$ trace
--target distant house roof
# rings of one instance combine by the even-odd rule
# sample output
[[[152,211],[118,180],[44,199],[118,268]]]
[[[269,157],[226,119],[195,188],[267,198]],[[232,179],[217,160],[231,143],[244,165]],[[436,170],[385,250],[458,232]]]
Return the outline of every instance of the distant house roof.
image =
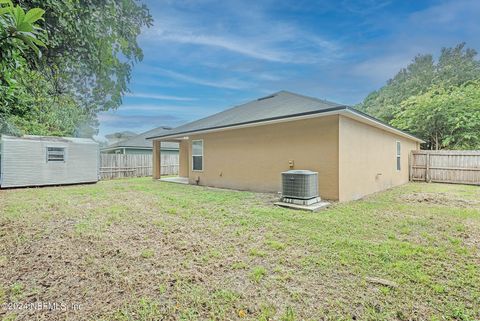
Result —
[[[147,140],[145,138],[154,135],[162,135],[169,132],[171,130],[167,127],[162,126],[148,131],[128,139],[106,146],[101,150],[109,150],[119,148],[136,148],[143,149],[152,148],[152,142]],[[179,149],[178,143],[172,142],[161,142],[161,149],[168,150],[166,149],[175,150]]]
[[[281,91],[232,108],[231,108],[210,116],[183,125],[166,132],[147,136],[147,139],[178,137],[199,132],[219,130],[233,127],[237,127],[284,120],[294,119],[301,117],[313,116],[328,113],[338,113],[343,112],[355,115],[365,121],[371,123],[375,122],[378,127],[386,128],[392,131],[420,142],[424,142],[422,140],[409,134],[392,127],[378,120],[351,107],[325,100],[319,99],[285,91]]]
[[[113,141],[116,142],[128,139],[138,135],[137,133],[130,131],[125,131],[121,132],[118,132],[106,135],[105,134],[105,138],[109,141]]]

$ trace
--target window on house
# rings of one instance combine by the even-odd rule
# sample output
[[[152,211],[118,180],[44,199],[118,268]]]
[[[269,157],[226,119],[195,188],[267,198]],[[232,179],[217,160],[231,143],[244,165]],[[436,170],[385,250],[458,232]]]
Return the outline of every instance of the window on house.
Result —
[[[63,147],[47,147],[47,162],[65,162],[65,148]]]
[[[192,143],[192,169],[195,171],[202,171],[203,169],[203,140],[193,140]]]
[[[401,144],[398,140],[396,143],[396,165],[397,171],[400,171],[401,169]]]

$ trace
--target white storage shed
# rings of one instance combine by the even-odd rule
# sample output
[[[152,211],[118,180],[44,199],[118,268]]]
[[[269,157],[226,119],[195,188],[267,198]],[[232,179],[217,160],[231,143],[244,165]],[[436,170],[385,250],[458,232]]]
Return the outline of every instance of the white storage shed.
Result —
[[[92,139],[64,137],[30,136],[18,137],[2,135],[0,149],[0,188],[54,185],[85,183],[97,182],[99,178],[99,145]]]

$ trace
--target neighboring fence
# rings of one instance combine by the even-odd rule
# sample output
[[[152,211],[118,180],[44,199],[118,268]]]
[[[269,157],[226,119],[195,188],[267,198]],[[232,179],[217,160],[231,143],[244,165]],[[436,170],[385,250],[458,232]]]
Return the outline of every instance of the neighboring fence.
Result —
[[[119,154],[103,154],[102,152],[100,160],[100,175],[102,180],[109,179],[132,177],[139,177],[152,176],[152,155],[144,154],[129,154],[125,155]],[[161,175],[178,175],[179,158],[178,155],[170,154],[161,154]]]
[[[420,151],[413,151],[410,157],[410,181],[417,181],[469,184],[476,185],[480,185],[480,151],[442,150],[438,151],[422,150]]]

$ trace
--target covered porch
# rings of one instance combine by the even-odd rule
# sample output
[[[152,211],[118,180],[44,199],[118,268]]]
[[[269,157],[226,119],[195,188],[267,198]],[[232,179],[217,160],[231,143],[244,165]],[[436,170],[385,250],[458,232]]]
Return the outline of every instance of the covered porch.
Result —
[[[175,138],[152,140],[153,147],[152,154],[152,175],[153,179],[157,179],[162,181],[176,183],[185,184],[189,183],[188,173],[189,174],[188,168],[189,164],[188,149],[188,137],[181,138]],[[166,142],[179,143],[178,169],[178,176],[173,176],[169,174],[161,174],[166,172],[162,168],[166,165],[162,163],[162,158],[161,144]]]

